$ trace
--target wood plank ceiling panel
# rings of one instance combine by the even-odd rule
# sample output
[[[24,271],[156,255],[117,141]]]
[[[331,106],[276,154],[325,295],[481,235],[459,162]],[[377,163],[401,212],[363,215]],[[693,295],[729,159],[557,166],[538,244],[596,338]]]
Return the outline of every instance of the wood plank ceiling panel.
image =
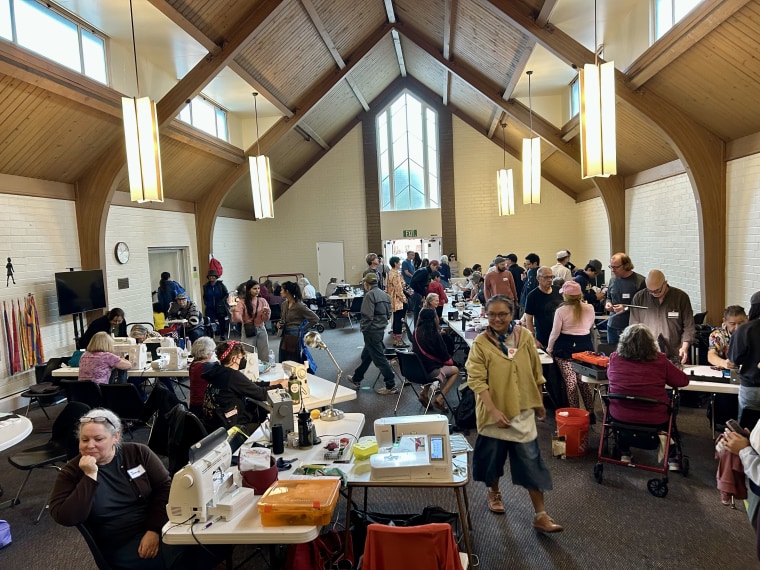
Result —
[[[352,71],[350,75],[360,87],[366,101],[372,101],[383,92],[392,81],[399,77],[400,72],[392,39],[389,34],[372,49]]]
[[[287,178],[292,178],[299,170],[306,163],[322,150],[320,146],[314,141],[307,141],[297,131],[291,131],[282,138],[269,154],[270,158],[270,163],[273,171]]]
[[[0,76],[0,100],[4,101],[0,109],[0,161],[0,172],[15,175],[71,183],[79,179],[88,166],[88,162],[104,148],[114,142],[121,134],[117,120],[92,109],[76,104],[65,98],[6,76]]]
[[[222,1],[216,0],[166,0],[173,7],[192,24],[219,46],[224,39],[238,24],[259,0],[226,0]]]
[[[253,215],[253,210],[252,193],[250,177],[244,176],[239,179],[230,189],[222,204],[222,207],[248,212],[252,219]]]
[[[364,110],[345,81],[341,81],[321,101],[304,116],[303,121],[308,126],[323,140],[329,143],[344,128],[348,121]]]
[[[555,152],[542,162],[542,172],[545,172],[548,178],[562,181],[567,188],[579,194],[593,188],[593,182],[589,180],[585,180],[581,178],[580,165],[574,160],[570,158],[561,152]]]
[[[618,175],[626,176],[649,169],[676,159],[677,155],[658,129],[654,127],[635,110],[625,103],[619,100],[616,107],[617,113],[617,169]]]
[[[316,10],[323,22],[327,32],[343,59],[359,45],[369,32],[378,28],[387,21],[382,2],[358,2],[354,0],[312,0]]]
[[[757,56],[760,46],[757,31],[760,26],[760,2],[751,2],[647,82],[644,87],[651,90],[672,101],[725,141],[732,140],[760,131],[760,106],[756,103],[760,88],[760,60]]]
[[[301,3],[291,2],[282,7],[275,18],[265,26],[234,60],[238,63],[276,97],[287,105],[292,107],[318,82],[336,70],[336,64]]]
[[[459,4],[460,8],[457,13],[455,30],[453,34],[452,51],[458,63],[476,69],[500,85],[505,85],[509,80],[524,49],[526,38],[517,29],[504,23],[504,21],[494,17],[493,11],[483,6],[480,0]]]
[[[424,85],[440,99],[442,99],[441,93],[445,69],[423,50],[401,35],[401,43],[405,58],[408,74]]]
[[[415,29],[428,39],[438,45],[440,45],[443,39],[445,4],[444,0],[433,0],[422,2],[418,0],[395,0],[393,3],[396,13],[397,19],[402,23]]]
[[[455,76],[452,75],[449,99],[450,103],[466,114],[476,122],[483,126],[483,132],[487,131],[490,124],[491,118],[493,111],[493,104],[488,101],[481,93]]]

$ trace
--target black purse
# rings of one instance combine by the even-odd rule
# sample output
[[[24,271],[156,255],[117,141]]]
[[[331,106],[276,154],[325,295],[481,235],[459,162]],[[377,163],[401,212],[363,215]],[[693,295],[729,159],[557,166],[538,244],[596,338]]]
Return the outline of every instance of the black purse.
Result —
[[[255,337],[256,335],[256,328],[255,324],[252,322],[250,323],[244,323],[243,325],[246,338],[247,337]]]

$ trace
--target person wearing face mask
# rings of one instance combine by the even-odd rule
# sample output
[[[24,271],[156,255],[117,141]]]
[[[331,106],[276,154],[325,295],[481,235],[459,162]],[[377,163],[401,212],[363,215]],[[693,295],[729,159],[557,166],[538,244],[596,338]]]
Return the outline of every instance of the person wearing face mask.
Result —
[[[246,398],[265,402],[267,390],[287,386],[287,379],[269,383],[262,382],[254,383],[241,372],[247,365],[246,353],[239,341],[226,341],[219,344],[215,350],[219,362],[201,374],[201,379],[208,381],[203,407],[203,420],[210,431],[221,426],[227,429],[237,425],[247,434],[252,434],[260,423],[259,410],[265,416],[265,411],[254,403],[246,404]]]

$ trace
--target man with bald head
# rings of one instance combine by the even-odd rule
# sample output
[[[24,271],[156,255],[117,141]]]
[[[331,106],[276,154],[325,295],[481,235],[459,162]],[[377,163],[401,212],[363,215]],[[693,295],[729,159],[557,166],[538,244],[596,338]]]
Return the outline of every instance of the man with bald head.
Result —
[[[635,294],[645,288],[645,280],[644,276],[633,271],[634,266],[630,258],[626,253],[618,252],[611,257],[609,267],[613,275],[606,293],[605,310],[610,314],[607,323],[607,343],[617,345],[620,334],[628,326],[630,313],[626,306],[631,304]]]
[[[683,291],[674,287],[670,287],[663,272],[657,269],[653,269],[647,275],[645,282],[646,288],[635,294],[631,305],[640,306],[646,309],[630,307],[630,324],[643,324],[651,329],[662,351],[666,353],[669,359],[685,364],[688,360],[689,350],[695,335],[695,325],[691,303],[687,294]]]

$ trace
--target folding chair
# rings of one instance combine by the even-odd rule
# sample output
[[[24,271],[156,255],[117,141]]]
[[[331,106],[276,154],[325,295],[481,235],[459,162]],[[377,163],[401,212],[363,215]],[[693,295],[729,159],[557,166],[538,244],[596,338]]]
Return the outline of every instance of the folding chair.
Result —
[[[419,394],[415,388],[414,384],[425,386],[430,385],[436,385],[431,391],[425,410],[426,414],[433,399],[439,394],[443,397],[449,411],[453,410],[445,395],[440,388],[440,383],[438,380],[429,378],[418,355],[414,352],[396,351],[400,370],[404,380],[394,410],[395,415],[397,412],[398,406],[405,387],[409,385],[418,398]]]
[[[65,390],[68,402],[80,402],[85,404],[91,408],[103,407],[103,400],[99,385],[92,381],[87,380],[83,381],[71,379],[62,379],[61,384]]]
[[[98,570],[111,570],[111,567],[106,560],[99,546],[88,528],[84,523],[81,523],[76,525],[77,530],[81,533],[92,555]]]
[[[21,394],[21,397],[29,399],[25,414],[27,417],[33,401],[36,401],[48,420],[50,419],[45,408],[60,403],[63,390],[57,385],[59,384],[52,375],[53,370],[60,368],[63,362],[63,358],[51,358],[48,362],[35,366],[35,376],[36,384]]]
[[[144,422],[145,410],[145,404],[137,389],[133,384],[128,383],[126,384],[104,384],[100,386],[104,406],[114,412],[122,421],[127,432],[133,438],[133,428],[135,423]]]
[[[424,525],[409,527],[401,527],[378,524],[370,524],[367,528],[367,535],[362,566],[362,570],[438,570],[442,568],[454,570],[462,570],[468,566],[467,555],[459,552],[451,526],[445,523],[432,523]]]

